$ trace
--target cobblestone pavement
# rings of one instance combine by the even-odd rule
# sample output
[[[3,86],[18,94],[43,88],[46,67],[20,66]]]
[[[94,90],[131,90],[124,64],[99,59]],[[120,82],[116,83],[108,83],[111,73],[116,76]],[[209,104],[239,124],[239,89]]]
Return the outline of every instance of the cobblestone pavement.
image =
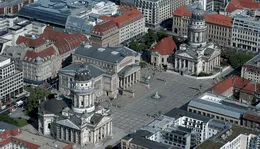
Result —
[[[142,84],[138,83],[134,85],[130,88],[135,92],[135,98],[130,98],[126,96],[122,95],[118,96],[119,97],[112,102],[112,109],[113,125],[117,127],[126,131],[126,133],[132,132],[140,128],[148,123],[153,120],[155,116],[159,114],[163,114],[169,111],[175,107],[179,108],[189,102],[194,97],[199,94],[199,89],[201,85],[201,91],[204,91],[209,88],[213,85],[212,79],[206,80],[198,80],[182,76],[181,75],[164,72],[159,72],[157,71],[153,78],[153,71],[147,69],[141,71],[142,75],[146,77],[150,76],[151,77],[149,89]],[[151,98],[157,91],[162,98],[160,99],[153,99]],[[108,97],[102,97],[103,101]]]

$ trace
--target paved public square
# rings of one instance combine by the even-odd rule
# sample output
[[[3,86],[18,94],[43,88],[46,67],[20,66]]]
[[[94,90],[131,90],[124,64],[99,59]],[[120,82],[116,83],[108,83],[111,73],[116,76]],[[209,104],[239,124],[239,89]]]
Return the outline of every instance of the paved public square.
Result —
[[[153,78],[153,70],[141,70],[142,76],[146,77],[150,76],[151,77],[149,89],[139,82],[130,88],[135,92],[135,98],[130,98],[126,96],[122,95],[118,96],[119,97],[112,102],[112,109],[113,125],[117,127],[126,131],[126,134],[137,130],[148,123],[153,120],[155,116],[159,114],[163,114],[169,111],[175,107],[179,108],[187,103],[193,98],[199,95],[199,91],[200,85],[202,92],[209,88],[213,85],[213,79],[203,80],[198,80],[191,78],[186,77],[181,75],[167,72],[158,72],[157,70]],[[155,94],[157,91],[162,98],[160,99],[152,99],[151,96]]]

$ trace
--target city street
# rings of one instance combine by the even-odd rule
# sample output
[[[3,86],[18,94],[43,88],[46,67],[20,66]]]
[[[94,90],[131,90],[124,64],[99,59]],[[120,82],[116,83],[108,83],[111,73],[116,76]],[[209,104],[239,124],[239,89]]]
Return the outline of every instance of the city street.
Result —
[[[204,91],[213,85],[212,79],[206,80],[198,80],[190,78],[175,74],[164,72],[156,72],[154,78],[150,82],[150,87],[149,89],[139,82],[130,88],[135,92],[135,98],[131,98],[122,95],[113,101],[112,106],[113,125],[119,128],[124,130],[128,133],[138,129],[145,125],[154,119],[158,114],[162,114],[167,112],[173,108],[177,107],[181,107],[187,103],[193,98],[197,95],[199,95],[199,86],[202,85],[201,91]],[[151,70],[142,71],[142,75],[147,77],[152,75],[153,71]],[[157,99],[150,98],[157,92],[163,98]],[[108,97],[103,97],[104,99]]]

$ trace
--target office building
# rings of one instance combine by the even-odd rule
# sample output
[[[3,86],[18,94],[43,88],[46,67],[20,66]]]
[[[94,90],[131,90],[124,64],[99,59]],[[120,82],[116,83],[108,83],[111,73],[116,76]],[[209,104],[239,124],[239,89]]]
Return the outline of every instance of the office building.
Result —
[[[161,143],[157,142],[148,139],[146,139],[152,135],[149,131],[143,130],[137,130],[135,133],[131,134],[129,134],[121,139],[121,148],[124,149],[134,149],[138,148],[147,149],[170,149],[172,148],[168,145],[165,145]]]
[[[134,4],[137,9],[141,12],[145,18],[145,22],[147,27],[155,27],[153,28],[159,27],[161,22],[168,19],[172,17],[172,12],[179,7],[183,5],[188,4],[188,0],[134,0]]]
[[[18,95],[23,93],[23,72],[18,70],[17,69],[14,63],[10,58],[2,56],[0,56],[0,91],[1,101],[1,105],[5,105],[6,100],[12,98],[13,98]]]

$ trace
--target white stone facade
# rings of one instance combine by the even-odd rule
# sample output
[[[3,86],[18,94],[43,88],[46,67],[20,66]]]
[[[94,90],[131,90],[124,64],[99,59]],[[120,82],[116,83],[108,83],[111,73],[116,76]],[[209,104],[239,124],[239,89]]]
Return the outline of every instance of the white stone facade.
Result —
[[[243,17],[236,17],[233,19],[232,34],[232,38],[231,43],[232,41],[232,46],[238,48],[249,51],[255,52],[259,52],[260,42],[260,31],[259,33],[260,27],[260,23],[258,19],[249,17],[250,16],[247,16]]]
[[[23,73],[22,71],[18,71],[15,67],[15,65],[13,61],[11,61],[11,59],[6,57],[0,56],[0,95],[0,105],[2,105],[2,103],[6,101],[7,98],[13,98],[18,95],[22,93],[23,93],[23,84],[24,86],[23,79]]]
[[[163,21],[168,19],[172,17],[172,14],[174,10],[183,5],[188,4],[189,0],[134,0],[134,4],[137,9],[142,12],[145,18],[145,22],[147,27],[159,27],[160,23]]]
[[[205,22],[204,13],[204,12],[201,7],[198,6],[197,8],[193,10],[191,19],[190,19],[188,27],[188,44],[181,44],[178,51],[175,53],[174,62],[174,70],[180,72],[181,74],[185,73],[192,74],[199,74],[202,72],[207,73],[211,73],[215,70],[213,69],[217,66],[220,66],[220,48],[210,42],[207,42],[207,26]]]
[[[240,135],[236,137],[236,138],[229,142],[228,142],[219,149],[258,149],[259,147],[258,143],[257,142],[257,138],[259,141],[259,137],[253,134],[248,134],[250,135],[244,134],[240,134]]]
[[[109,109],[104,108],[96,105],[97,103],[96,91],[99,91],[100,86],[96,86],[93,82],[95,79],[95,77],[86,64],[82,64],[77,69],[75,73],[73,85],[70,90],[72,98],[67,100],[71,100],[71,104],[72,108],[69,108],[69,102],[64,102],[67,101],[59,97],[41,103],[39,108],[38,119],[38,130],[44,135],[50,135],[59,140],[65,141],[71,143],[75,143],[84,146],[88,144],[96,144],[105,139],[113,135],[112,130],[112,120]]]

